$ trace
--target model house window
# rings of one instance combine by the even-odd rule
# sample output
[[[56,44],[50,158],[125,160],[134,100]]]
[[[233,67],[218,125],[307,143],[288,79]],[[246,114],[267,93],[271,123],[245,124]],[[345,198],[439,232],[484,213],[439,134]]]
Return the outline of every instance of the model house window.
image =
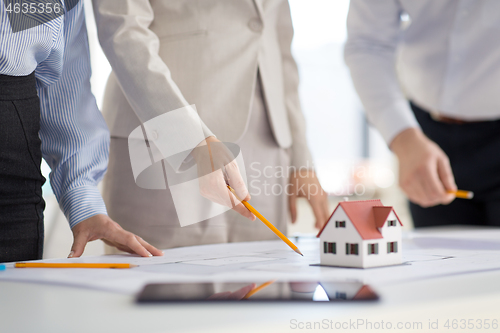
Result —
[[[378,254],[378,243],[371,243],[373,244],[368,244],[368,254]]]
[[[338,228],[345,228],[345,221],[336,221],[335,225],[337,229]]]
[[[388,220],[387,223],[388,226],[396,226],[396,220]]]
[[[336,254],[336,243],[334,242],[324,242],[324,253],[329,253]]]
[[[388,242],[387,245],[387,253],[397,253],[398,249],[397,251],[397,242]]]
[[[345,300],[347,299],[346,294],[345,292],[338,292],[337,290],[335,298],[337,299],[341,299]]]
[[[346,243],[346,255],[358,255],[358,244],[356,244]]]

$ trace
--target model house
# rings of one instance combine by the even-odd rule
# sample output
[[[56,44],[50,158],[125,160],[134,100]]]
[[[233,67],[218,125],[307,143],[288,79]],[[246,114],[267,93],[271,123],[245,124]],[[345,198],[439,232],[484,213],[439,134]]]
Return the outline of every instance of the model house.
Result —
[[[320,239],[320,260],[322,265],[366,268],[380,266],[402,264],[401,243],[401,230],[402,224],[393,208],[388,206],[384,206],[380,200],[367,200],[365,201],[346,201],[339,203],[327,222],[318,235]]]

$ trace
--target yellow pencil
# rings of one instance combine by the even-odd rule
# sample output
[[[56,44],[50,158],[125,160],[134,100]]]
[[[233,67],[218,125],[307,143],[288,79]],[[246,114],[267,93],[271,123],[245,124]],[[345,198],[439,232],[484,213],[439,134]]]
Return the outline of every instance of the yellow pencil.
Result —
[[[16,268],[110,268],[123,269],[130,268],[138,266],[126,263],[31,263],[22,262],[14,264]]]
[[[283,234],[272,224],[264,217],[254,208],[246,201],[242,200],[236,195],[235,191],[230,187],[232,186],[227,185],[228,188],[243,205],[250,211],[255,215],[269,228],[280,238],[297,253],[303,256],[303,255],[299,249]]]
[[[253,289],[246,294],[243,299],[248,299],[248,298],[256,293],[261,290],[275,282],[277,280],[273,280],[266,282],[259,286]]]
[[[458,198],[467,199],[471,199],[474,197],[474,193],[470,191],[460,190],[456,190],[458,191],[447,191],[447,193],[452,194],[453,194]]]

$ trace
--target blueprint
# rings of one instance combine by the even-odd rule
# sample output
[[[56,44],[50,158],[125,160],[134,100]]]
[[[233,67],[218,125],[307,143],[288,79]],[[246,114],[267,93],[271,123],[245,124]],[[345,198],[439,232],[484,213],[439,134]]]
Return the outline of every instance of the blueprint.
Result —
[[[146,283],[171,282],[217,282],[221,281],[242,282],[263,282],[268,280],[307,281],[331,280],[336,281],[357,281],[374,287],[398,284],[417,280],[432,279],[441,277],[487,271],[500,270],[500,229],[490,229],[486,230],[461,230],[437,232],[411,232],[403,235],[403,265],[363,269],[319,266],[319,239],[307,238],[292,239],[303,253],[304,257],[298,255],[287,247],[281,240],[256,242],[218,244],[168,249],[162,257],[143,258],[131,255],[115,255],[54,260],[45,260],[41,262],[130,263],[139,266],[131,269],[55,269],[33,268],[17,269],[8,264],[5,271],[0,272],[0,280],[18,281],[53,284],[96,289],[125,294],[136,294]]]

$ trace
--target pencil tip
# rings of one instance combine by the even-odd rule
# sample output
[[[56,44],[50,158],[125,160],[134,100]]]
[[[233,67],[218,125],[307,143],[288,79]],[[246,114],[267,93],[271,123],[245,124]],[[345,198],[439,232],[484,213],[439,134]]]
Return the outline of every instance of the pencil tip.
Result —
[[[299,249],[298,248],[295,250],[294,251],[302,256],[303,256],[303,255]]]

